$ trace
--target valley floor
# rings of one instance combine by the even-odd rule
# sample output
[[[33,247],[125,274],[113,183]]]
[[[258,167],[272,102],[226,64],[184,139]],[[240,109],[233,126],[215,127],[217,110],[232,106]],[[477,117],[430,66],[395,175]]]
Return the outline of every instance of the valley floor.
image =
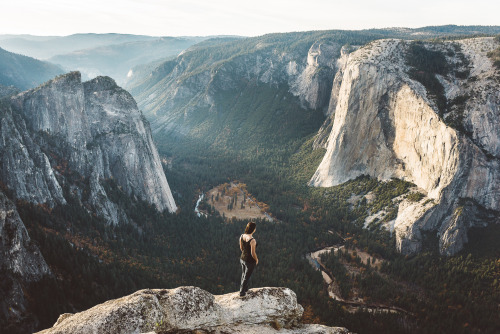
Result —
[[[208,191],[206,195],[208,205],[212,206],[219,214],[227,219],[231,220],[235,219],[240,220],[244,220],[261,219],[269,221],[273,221],[273,219],[266,210],[270,207],[266,203],[258,202],[247,190],[245,184],[231,182],[230,184],[225,183],[214,188]]]

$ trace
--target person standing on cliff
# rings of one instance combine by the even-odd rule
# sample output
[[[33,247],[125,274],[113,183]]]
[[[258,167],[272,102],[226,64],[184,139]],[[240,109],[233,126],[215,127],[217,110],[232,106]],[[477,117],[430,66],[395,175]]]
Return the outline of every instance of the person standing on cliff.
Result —
[[[252,237],[256,230],[256,226],[255,222],[249,222],[245,229],[245,233],[240,236],[239,242],[240,246],[241,253],[240,261],[242,269],[242,273],[240,289],[240,295],[241,297],[245,296],[249,288],[249,281],[253,271],[258,263],[258,258],[256,254],[256,240]]]

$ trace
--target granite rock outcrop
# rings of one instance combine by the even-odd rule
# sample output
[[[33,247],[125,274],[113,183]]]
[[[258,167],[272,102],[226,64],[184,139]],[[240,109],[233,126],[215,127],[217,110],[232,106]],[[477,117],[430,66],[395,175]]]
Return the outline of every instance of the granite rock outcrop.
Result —
[[[384,180],[395,177],[412,182],[427,194],[419,203],[402,202],[394,225],[398,249],[404,254],[413,254],[421,250],[422,230],[437,230],[441,254],[453,255],[466,243],[468,227],[499,221],[500,214],[500,192],[499,127],[500,122],[498,74],[486,52],[498,46],[493,38],[480,38],[422,46],[433,52],[440,52],[451,69],[446,75],[435,75],[442,85],[448,109],[440,110],[435,98],[423,84],[408,74],[412,71],[406,60],[410,43],[400,40],[383,40],[375,41],[349,55],[344,67],[337,75],[338,84],[333,87],[338,90],[330,105],[332,129],[329,135],[326,154],[310,182],[312,186],[333,186],[364,174]]]
[[[344,328],[315,325],[306,325],[299,323],[304,309],[298,303],[294,292],[286,288],[265,288],[251,289],[246,297],[240,297],[238,293],[231,293],[223,295],[213,295],[197,287],[180,287],[175,289],[153,289],[141,290],[131,295],[109,301],[82,312],[74,314],[62,314],[53,327],[39,332],[39,334],[84,333],[177,333],[181,332],[218,333],[315,333],[347,334],[350,332]]]
[[[39,87],[19,94],[3,101],[1,110],[2,114],[0,152],[3,158],[0,164],[0,179],[14,194],[14,198],[51,206],[66,203],[68,194],[87,204],[110,223],[117,224],[127,219],[122,209],[110,200],[103,186],[103,180],[111,180],[127,194],[156,206],[157,210],[175,212],[177,208],[161,165],[160,159],[151,135],[150,127],[130,94],[116,85],[112,78],[98,77],[82,84],[80,72],[73,72],[54,79]],[[88,189],[82,189],[82,184],[87,184]],[[78,183],[76,179],[86,180]],[[83,196],[86,191],[89,195]]]

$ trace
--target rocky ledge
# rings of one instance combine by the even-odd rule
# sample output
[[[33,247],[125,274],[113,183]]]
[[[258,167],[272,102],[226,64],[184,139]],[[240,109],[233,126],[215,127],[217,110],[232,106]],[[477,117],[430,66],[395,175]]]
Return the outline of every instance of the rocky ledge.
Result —
[[[278,332],[283,333],[350,333],[347,329],[338,327],[328,327],[320,325],[300,324],[303,308],[297,301],[295,293],[287,288],[266,288],[251,289],[245,297],[240,297],[238,293],[231,293],[223,295],[213,295],[206,291],[196,287],[181,287],[174,289],[146,289],[118,299],[108,301],[83,312],[72,314],[68,313],[61,315],[53,327],[40,332],[37,334],[90,333],[149,333],[187,333],[191,332],[206,333],[257,333],[261,334]]]

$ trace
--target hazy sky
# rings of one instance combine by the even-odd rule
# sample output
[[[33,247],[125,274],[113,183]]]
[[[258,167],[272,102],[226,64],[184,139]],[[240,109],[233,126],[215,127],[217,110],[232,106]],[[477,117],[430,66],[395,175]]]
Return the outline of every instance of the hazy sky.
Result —
[[[0,0],[0,34],[65,35],[84,32],[104,33],[109,32],[153,35],[157,36],[202,35],[213,35],[220,34],[253,36],[273,32],[281,32],[332,29],[363,29],[377,27],[420,27],[430,25],[456,24],[461,25],[500,25],[500,0],[422,0],[416,1],[394,0],[305,0],[301,1],[291,0],[176,0]]]

